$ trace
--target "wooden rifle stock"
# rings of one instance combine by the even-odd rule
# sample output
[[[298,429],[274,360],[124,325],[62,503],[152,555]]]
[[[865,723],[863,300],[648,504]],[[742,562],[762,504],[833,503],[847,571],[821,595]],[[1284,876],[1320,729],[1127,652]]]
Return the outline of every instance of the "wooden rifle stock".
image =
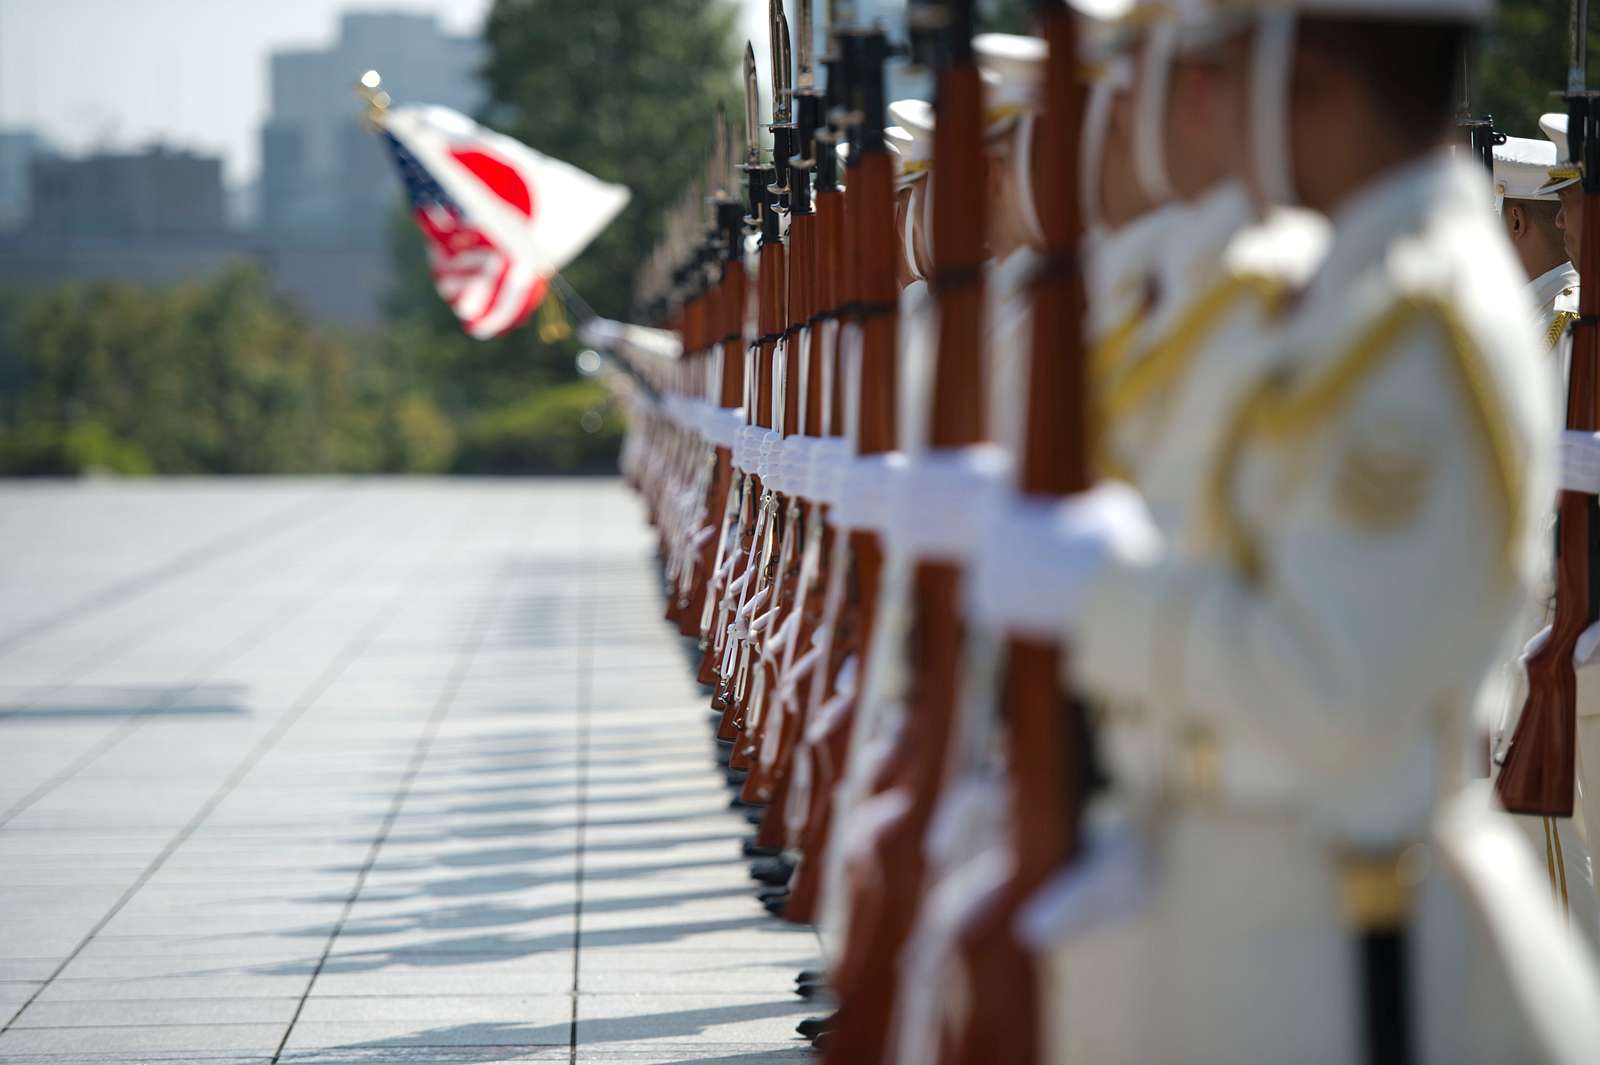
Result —
[[[749,424],[764,429],[773,429],[773,379],[772,352],[782,310],[784,251],[780,241],[766,238],[761,246],[758,263],[758,291],[757,336],[750,349],[750,365],[746,373],[753,386],[748,405],[752,415]],[[739,541],[741,549],[729,583],[736,582],[748,576],[741,595],[728,601],[722,630],[736,619],[737,612],[752,595],[763,542],[769,534],[761,509],[767,501],[760,477],[750,473],[746,478],[746,494]],[[723,714],[717,733],[719,740],[736,741],[739,704],[732,686],[738,669],[732,667],[725,672],[717,665],[718,687],[712,706]],[[714,632],[712,647],[721,662],[728,638],[725,631]]]
[[[1018,909],[1078,848],[1078,832],[1085,792],[1088,743],[1082,710],[1060,687],[1060,665],[1066,649],[1054,643],[1012,637],[1006,644],[1001,697],[1011,792],[1012,876],[961,931],[959,950],[965,977],[976,990],[970,1007],[941,1046],[941,1061],[950,1065],[1028,1065],[1039,1060],[1042,1010],[1031,955],[1014,937]],[[1082,230],[1078,190],[1080,133],[1086,96],[1076,74],[1076,32],[1069,11],[1056,0],[1044,4],[1040,22],[1048,47],[1044,112],[1035,128],[1035,186],[1051,188],[1037,203],[1045,241],[1044,253],[1032,286],[1028,407],[1019,483],[1022,496],[1039,500],[1063,496],[1090,487],[1090,429],[1084,335],[1085,296],[1077,252]]]
[[[719,373],[713,392],[720,407],[733,409],[739,405],[743,387],[743,308],[745,300],[745,273],[741,258],[729,256],[724,261],[720,280],[714,289],[708,317],[709,336],[708,368]],[[717,548],[716,536],[711,536],[702,547],[692,585],[691,597],[681,620],[680,631],[687,636],[699,633],[704,640],[702,624],[707,599],[712,590]],[[719,445],[715,452],[715,467],[706,506],[707,521],[722,523],[732,482],[731,451]]]
[[[844,209],[846,238],[840,271],[841,323],[862,331],[856,454],[866,457],[892,450],[897,440],[896,387],[897,314],[892,159],[882,144],[863,144],[864,150],[851,159]],[[785,919],[804,924],[815,919],[822,873],[822,858],[831,835],[833,788],[844,767],[854,707],[834,720],[832,729],[812,750],[813,777],[808,814],[800,843],[804,858],[793,879]],[[875,627],[883,553],[877,534],[855,530],[848,533],[847,578],[849,602],[832,635],[833,649],[823,678],[828,691],[836,690],[842,668],[851,657],[863,660]],[[856,31],[857,42],[874,37],[881,48],[881,31]],[[882,78],[880,58],[871,76]]]
[[[791,760],[799,734],[805,725],[807,704],[816,670],[796,679],[789,676],[797,661],[809,652],[817,627],[821,623],[833,536],[826,524],[823,504],[812,502],[806,508],[800,558],[791,610],[796,614],[795,626],[769,690],[780,697],[779,683],[792,684],[792,708],[777,707],[768,727],[777,730],[762,783],[772,804],[758,834],[758,842],[779,848],[785,843]],[[828,213],[839,210],[836,191],[818,197],[807,280],[801,291],[811,324],[805,356],[807,363],[804,432],[809,438],[822,439],[830,429],[824,417],[824,383],[834,372],[825,362],[822,316],[832,314],[832,302],[824,303],[822,274],[832,268],[834,230],[824,223]]]
[[[1574,809],[1575,785],[1577,680],[1573,657],[1578,638],[1595,619],[1600,600],[1595,584],[1600,575],[1595,546],[1600,537],[1600,515],[1595,496],[1563,490],[1559,498],[1556,536],[1555,611],[1547,640],[1526,660],[1528,695],[1495,786],[1502,803],[1509,813],[1570,818]],[[1600,178],[1596,171],[1600,155],[1596,150],[1595,97],[1569,97],[1569,141],[1577,157],[1584,160],[1582,241],[1578,266],[1580,275],[1579,318],[1573,324],[1571,361],[1567,389],[1566,429],[1588,431],[1600,430],[1600,403],[1597,398],[1597,363],[1600,357]]]
[[[758,672],[750,696],[753,725],[747,728],[743,752],[752,769],[740,796],[748,802],[769,802],[772,797],[772,773],[759,762],[759,751],[776,714],[777,664],[764,654],[766,645],[777,635],[781,624],[794,608],[799,575],[803,530],[801,523],[803,503],[798,497],[785,499],[786,514],[772,582],[771,622],[762,635],[762,651],[752,666]],[[812,307],[815,264],[816,218],[808,206],[804,211],[791,208],[788,244],[784,401],[783,436],[788,437],[803,433],[802,365],[810,371],[810,352],[802,344]],[[808,176],[798,171],[791,175],[791,183],[810,180]]]
[[[814,318],[810,339],[805,434],[817,438],[840,435],[843,406],[839,393],[842,384],[836,344],[825,351],[824,330],[835,327],[839,308],[838,285],[844,238],[844,194],[837,186],[820,189],[816,196],[816,242],[812,273]],[[778,724],[781,731],[774,759],[771,805],[757,835],[762,846],[800,848],[801,838],[789,838],[790,786],[795,760],[809,758],[810,752],[800,747],[814,693],[826,687],[828,671],[825,663],[814,667],[795,684],[793,713],[785,713]],[[801,588],[800,621],[784,666],[786,671],[795,656],[806,654],[824,618],[826,591],[832,578],[831,563],[834,558],[835,531],[827,523],[824,505],[813,504],[807,517],[808,528],[816,527],[818,538],[818,568],[809,587]],[[833,152],[832,137],[823,137],[821,151]]]
[[[703,279],[685,308],[681,338],[683,345],[682,368],[679,385],[684,394],[702,399],[706,397],[703,369],[708,356],[710,323],[714,314],[717,294],[716,286],[705,283]],[[698,627],[698,611],[694,610],[695,597],[692,591],[693,571],[671,573],[673,580],[665,614],[666,620],[677,628],[681,635],[691,635]],[[696,477],[694,447],[689,447],[682,457],[683,467],[680,475],[692,484]],[[678,566],[695,571],[699,569],[696,558],[681,553]]]
[[[912,573],[911,636],[907,650],[912,678],[905,723],[875,790],[901,789],[909,800],[904,814],[883,827],[847,882],[851,891],[849,937],[834,975],[841,1006],[825,1050],[825,1062],[881,1061],[899,983],[899,955],[916,922],[925,874],[924,840],[947,765],[964,639],[959,601],[960,567],[952,562],[921,560]],[[986,208],[981,76],[971,51],[972,4],[952,2],[944,62],[937,73],[933,169],[933,273],[929,288],[939,314],[928,444],[935,449],[955,449],[978,443],[985,438],[982,358]]]

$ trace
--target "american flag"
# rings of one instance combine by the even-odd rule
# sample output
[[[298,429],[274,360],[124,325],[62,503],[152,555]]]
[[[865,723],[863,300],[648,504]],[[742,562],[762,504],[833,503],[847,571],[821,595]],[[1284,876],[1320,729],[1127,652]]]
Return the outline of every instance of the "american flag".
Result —
[[[384,131],[382,135],[394,158],[419,227],[425,238],[431,273],[439,294],[451,307],[469,334],[480,339],[498,336],[527,321],[548,292],[548,279],[520,264],[469,219],[466,214],[407,148],[391,133]]]

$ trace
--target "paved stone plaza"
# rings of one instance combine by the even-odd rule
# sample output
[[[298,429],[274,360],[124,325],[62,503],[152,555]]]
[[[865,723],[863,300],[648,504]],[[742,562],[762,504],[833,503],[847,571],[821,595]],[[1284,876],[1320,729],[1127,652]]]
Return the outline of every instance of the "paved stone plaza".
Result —
[[[791,994],[794,971],[817,962],[813,935],[768,919],[754,899],[736,844],[746,825],[727,809],[685,647],[661,622],[659,583],[641,510],[618,481],[326,480],[0,483],[0,1062],[789,1062],[809,1059],[792,1025],[814,1011]]]

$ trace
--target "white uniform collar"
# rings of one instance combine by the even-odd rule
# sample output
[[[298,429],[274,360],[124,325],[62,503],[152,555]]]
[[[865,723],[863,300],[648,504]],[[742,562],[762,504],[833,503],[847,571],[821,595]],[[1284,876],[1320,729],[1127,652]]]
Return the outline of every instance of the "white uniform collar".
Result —
[[[1563,262],[1529,282],[1526,290],[1535,306],[1542,308],[1548,308],[1563,291],[1577,288],[1580,276],[1570,262]]]

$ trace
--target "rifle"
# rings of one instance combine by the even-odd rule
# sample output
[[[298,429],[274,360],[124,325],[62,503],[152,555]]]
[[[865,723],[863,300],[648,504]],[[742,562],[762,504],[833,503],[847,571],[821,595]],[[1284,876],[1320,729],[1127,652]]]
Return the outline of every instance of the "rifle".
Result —
[[[1473,115],[1471,106],[1470,51],[1468,47],[1462,47],[1457,80],[1458,102],[1455,124],[1461,130],[1465,149],[1492,175],[1494,167],[1493,152],[1494,147],[1506,143],[1507,136],[1495,129],[1493,115]]]
[[[744,213],[738,200],[730,194],[726,180],[733,165],[725,136],[724,153],[718,164],[721,183],[714,209],[717,223],[717,243],[722,264],[722,280],[718,291],[713,333],[718,382],[718,404],[725,410],[738,410],[744,390],[744,336],[747,283],[744,261]],[[701,580],[697,582],[699,627],[703,646],[716,583],[714,577],[728,548],[729,504],[737,515],[738,484],[743,476],[732,469],[732,444],[722,443],[718,445],[716,487],[707,514],[720,515],[714,552],[709,556]]]
[[[736,601],[730,597],[730,621],[721,670],[719,739],[734,743],[729,770],[747,770],[749,762],[739,741],[750,694],[749,667],[760,630],[770,617],[760,612],[772,595],[771,580],[778,525],[785,520],[787,509],[764,472],[780,436],[786,396],[783,387],[786,320],[785,297],[787,258],[782,236],[787,195],[788,97],[788,33],[781,0],[769,0],[773,69],[774,158],[772,168],[763,172],[760,189],[751,188],[761,201],[760,304],[757,339],[752,347],[758,390],[758,424],[766,429],[753,460],[760,493],[749,550],[743,562]]]
[[[747,42],[744,64],[746,159],[742,169],[747,180],[747,213],[743,224],[762,227],[763,239],[757,279],[757,336],[736,354],[743,363],[745,425],[733,454],[738,470],[730,500],[731,520],[725,554],[714,571],[703,618],[704,652],[696,678],[703,684],[716,686],[711,709],[724,713],[717,735],[722,742],[732,742],[731,722],[726,715],[728,670],[724,670],[730,609],[738,606],[756,533],[761,488],[758,480],[750,471],[751,445],[760,430],[771,425],[771,375],[760,373],[759,338],[768,330],[773,309],[772,276],[776,268],[772,263],[773,242],[767,242],[767,174],[760,161],[759,134],[759,98],[753,49]]]
[[[1579,636],[1600,614],[1600,500],[1587,494],[1564,490],[1559,496],[1555,570],[1555,612],[1548,638],[1526,661],[1528,694],[1495,786],[1502,803],[1509,812],[1555,818],[1571,817],[1574,809],[1576,742],[1576,674],[1572,656]],[[1566,428],[1591,432],[1600,427],[1600,400],[1597,396],[1597,362],[1600,358],[1600,157],[1600,96],[1586,89],[1587,0],[1573,0],[1570,57],[1567,94],[1569,157],[1581,169],[1584,209],[1578,268],[1581,280],[1578,318],[1572,325],[1572,349],[1567,394]]]
[[[666,563],[667,600],[664,613],[667,621],[681,628],[695,563],[694,538],[702,523],[702,508],[709,486],[709,468],[703,460],[706,446],[698,433],[680,425],[672,435],[674,452],[666,485],[660,529]],[[697,406],[705,398],[704,377],[706,322],[711,295],[707,242],[702,232],[699,187],[695,184],[679,207],[677,223],[689,248],[688,257],[678,271],[683,299],[675,322],[682,342],[682,355],[670,373],[672,392],[682,400]]]
[[[841,372],[836,376],[835,411],[845,409],[847,394],[855,394],[854,455],[860,460],[892,451],[896,440],[896,382],[897,318],[893,178],[893,164],[884,141],[884,65],[890,50],[882,28],[842,29],[837,36],[848,95],[837,123],[850,131],[851,147],[844,198],[845,235],[839,273]],[[822,859],[831,837],[833,792],[848,750],[855,705],[853,686],[845,681],[846,670],[865,653],[876,628],[878,590],[883,564],[883,547],[876,532],[852,528],[837,541],[830,577],[830,605],[824,620],[829,642],[822,685],[813,682],[808,718],[806,807],[791,823],[791,841],[798,837],[801,856],[783,917],[796,923],[809,923],[815,917],[823,873]],[[842,353],[852,344],[860,345],[859,365],[851,370]],[[858,375],[854,382],[843,381],[849,371]]]
[[[909,708],[877,790],[896,789],[906,797],[903,813],[882,826],[863,861],[872,867],[851,878],[849,936],[833,981],[842,1003],[824,1053],[828,1062],[880,1061],[898,985],[898,958],[916,920],[925,869],[923,842],[947,764],[964,633],[959,618],[960,564],[940,557],[917,559],[912,573]],[[984,441],[984,385],[981,358],[985,283],[982,85],[971,47],[974,6],[970,1],[924,2],[912,4],[908,17],[914,48],[935,67],[938,119],[934,130],[933,271],[929,287],[939,315],[928,441],[932,449],[961,449]]]
[[[975,993],[964,1017],[945,1017],[950,1038],[942,1043],[940,1061],[965,1065],[1028,1065],[1039,1060],[1041,1016],[1033,958],[1014,933],[1018,911],[1055,871],[1078,854],[1081,816],[1094,778],[1087,718],[1083,705],[1062,691],[1059,679],[1066,649],[1058,644],[1012,636],[1006,641],[1000,697],[1010,792],[1010,850],[1015,862],[1009,878],[977,908],[960,930],[957,947],[961,968]],[[1048,182],[1053,194],[1035,199],[1045,243],[1032,283],[1028,406],[1018,488],[1023,499],[1046,501],[1091,488],[1091,425],[1085,340],[1086,297],[1078,257],[1083,228],[1078,194],[1080,137],[1088,97],[1077,73],[1077,31],[1071,14],[1060,0],[1043,0],[1037,5],[1040,28],[1048,46],[1043,113],[1035,128],[1035,183]]]
[[[729,193],[727,179],[731,165],[727,116],[720,100],[715,113],[709,176],[713,193],[711,199],[711,225],[703,245],[705,287],[701,325],[696,344],[704,380],[698,392],[723,409],[737,408],[742,382],[742,361],[728,357],[727,348],[740,340],[744,288],[741,211]],[[726,523],[723,519],[731,484],[731,449],[713,441],[709,458],[700,468],[709,470],[704,490],[696,496],[704,501],[690,541],[690,558],[680,579],[676,620],[681,635],[692,636],[699,632],[710,582]]]
[[[812,317],[816,312],[817,221],[812,192],[816,127],[820,120],[820,101],[812,77],[811,0],[799,0],[799,46],[796,52],[796,87],[791,97],[792,127],[788,130],[793,153],[788,160],[789,246],[787,309],[784,437],[780,487],[789,498],[770,614],[750,702],[744,752],[753,769],[740,796],[747,801],[780,804],[777,810],[769,809],[757,839],[758,845],[774,847],[781,843],[781,796],[778,792],[777,740],[783,708],[776,704],[779,677],[790,662],[799,631],[802,599],[819,566],[815,543],[820,521],[820,509],[800,497],[803,484],[793,483],[806,450],[819,437],[814,380],[820,373],[820,337],[813,328]]]
[[[796,105],[798,122],[815,178],[816,232],[812,327],[809,332],[805,428],[815,455],[807,481],[814,497],[806,521],[806,543],[801,566],[797,626],[785,649],[777,691],[780,705],[775,738],[763,742],[762,761],[769,766],[771,804],[756,841],[767,848],[803,849],[804,826],[812,810],[809,782],[813,774],[813,751],[805,741],[807,724],[828,688],[834,643],[829,621],[838,622],[842,600],[845,540],[828,521],[828,488],[820,482],[826,454],[837,454],[836,445],[842,445],[843,379],[838,363],[840,280],[845,252],[844,194],[840,185],[838,148],[845,127],[846,72],[836,35],[844,23],[836,0],[831,0],[829,48],[821,61],[828,74],[825,97],[808,83],[806,66],[800,65]],[[810,3],[801,3],[801,26],[806,27]],[[798,920],[809,904],[792,908]]]

